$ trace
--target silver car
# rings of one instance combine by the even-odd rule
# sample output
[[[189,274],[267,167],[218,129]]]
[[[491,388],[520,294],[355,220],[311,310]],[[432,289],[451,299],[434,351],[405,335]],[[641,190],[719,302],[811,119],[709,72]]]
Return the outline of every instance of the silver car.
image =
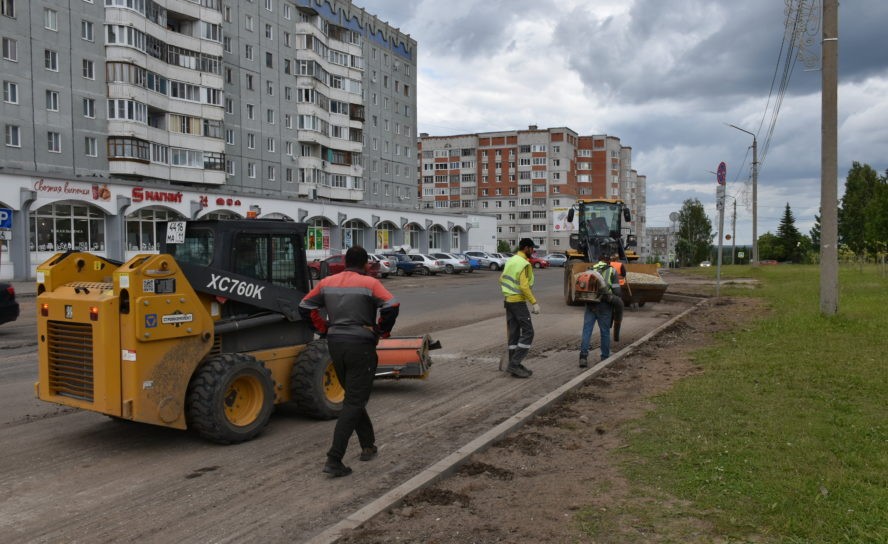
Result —
[[[485,252],[481,251],[466,251],[464,254],[467,256],[478,260],[481,268],[489,268],[496,271],[498,265],[493,262],[489,254]]]
[[[396,265],[383,255],[369,254],[368,257],[370,260],[378,262],[380,266],[379,269],[379,274],[381,278],[387,278],[391,274],[396,273]]]
[[[449,274],[457,274],[466,271],[471,271],[470,265],[467,259],[448,253],[433,253],[429,256],[443,262],[444,264],[444,271]]]
[[[418,263],[417,269],[417,273],[425,275],[425,274],[432,275],[445,271],[445,266],[443,262],[426,255],[420,254],[409,254],[408,257],[413,261]]]
[[[567,259],[567,255],[560,253],[551,253],[542,257],[542,258],[548,261],[550,266],[556,266],[561,267],[565,266]]]

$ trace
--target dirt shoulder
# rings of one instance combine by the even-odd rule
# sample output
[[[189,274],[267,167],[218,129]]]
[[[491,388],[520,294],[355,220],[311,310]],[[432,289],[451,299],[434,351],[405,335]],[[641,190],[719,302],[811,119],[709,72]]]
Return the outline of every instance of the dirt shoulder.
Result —
[[[710,542],[719,540],[705,521],[686,506],[657,492],[642,492],[623,477],[615,454],[623,445],[621,428],[653,407],[649,398],[672,387],[679,380],[700,371],[688,353],[711,343],[712,333],[737,328],[757,312],[759,302],[753,299],[723,297],[710,300],[635,353],[625,357],[579,388],[553,409],[480,454],[473,456],[456,474],[408,498],[405,503],[385,513],[339,541],[365,544],[399,542],[431,543],[622,542]],[[679,291],[690,294],[697,290],[688,286]]]

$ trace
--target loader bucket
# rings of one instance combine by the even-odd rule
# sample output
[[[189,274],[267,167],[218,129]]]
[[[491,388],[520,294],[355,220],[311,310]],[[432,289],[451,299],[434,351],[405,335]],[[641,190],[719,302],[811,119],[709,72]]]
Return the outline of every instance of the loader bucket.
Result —
[[[377,346],[378,364],[375,378],[380,379],[399,379],[403,378],[418,379],[425,379],[428,375],[432,362],[429,351],[441,347],[439,342],[431,340],[429,335],[410,337],[392,337],[380,340]]]
[[[659,269],[656,264],[647,264],[631,263],[625,265],[626,273],[626,279],[622,291],[622,299],[626,306],[633,304],[641,306],[648,302],[656,303],[661,301],[666,291],[668,284],[662,280],[659,274]]]

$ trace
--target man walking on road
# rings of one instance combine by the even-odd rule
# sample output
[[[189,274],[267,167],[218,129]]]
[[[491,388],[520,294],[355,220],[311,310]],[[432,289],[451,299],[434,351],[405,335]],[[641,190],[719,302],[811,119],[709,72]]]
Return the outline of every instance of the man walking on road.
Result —
[[[596,323],[598,324],[600,333],[600,353],[602,361],[610,357],[610,332],[613,315],[612,303],[614,299],[618,300],[622,308],[622,302],[619,298],[619,285],[616,271],[606,262],[601,260],[593,266],[594,275],[598,283],[598,301],[586,303],[582,332],[579,359],[579,367],[584,368],[588,366],[588,356],[593,330]]]
[[[533,373],[521,363],[531,347],[534,336],[534,331],[530,313],[539,314],[541,309],[533,294],[534,274],[529,259],[536,247],[532,239],[524,238],[519,241],[518,252],[507,261],[500,277],[500,286],[505,299],[506,316],[508,333],[508,347],[509,361],[506,371],[517,378],[528,378]],[[529,311],[527,304],[532,304]]]
[[[369,461],[376,456],[375,434],[369,415],[366,411],[378,362],[376,347],[379,338],[389,337],[399,311],[399,304],[393,295],[376,279],[365,274],[368,257],[366,250],[359,246],[353,246],[346,251],[344,272],[324,278],[304,297],[299,306],[300,314],[322,335],[326,335],[330,355],[339,380],[345,391],[343,407],[336,423],[332,442],[323,471],[335,477],[347,476],[353,470],[342,462],[351,434],[356,431],[362,450],[360,461]],[[320,308],[326,309],[327,321],[320,315]]]

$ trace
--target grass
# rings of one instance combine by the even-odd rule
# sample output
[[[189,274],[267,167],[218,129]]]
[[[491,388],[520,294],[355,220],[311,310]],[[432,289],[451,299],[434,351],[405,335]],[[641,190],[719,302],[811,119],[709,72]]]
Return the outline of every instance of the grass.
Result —
[[[802,266],[725,267],[722,278],[742,275],[760,280],[756,290],[722,287],[722,295],[764,297],[772,311],[743,329],[719,336],[715,347],[694,351],[693,358],[705,371],[655,399],[657,408],[626,433],[625,469],[635,484],[687,502],[700,512],[719,539],[798,543],[888,543],[888,277],[877,267],[843,267],[840,271],[839,314],[830,318],[819,315],[819,268]],[[647,513],[653,520],[663,515],[653,504]],[[701,271],[715,276],[714,268]]]

